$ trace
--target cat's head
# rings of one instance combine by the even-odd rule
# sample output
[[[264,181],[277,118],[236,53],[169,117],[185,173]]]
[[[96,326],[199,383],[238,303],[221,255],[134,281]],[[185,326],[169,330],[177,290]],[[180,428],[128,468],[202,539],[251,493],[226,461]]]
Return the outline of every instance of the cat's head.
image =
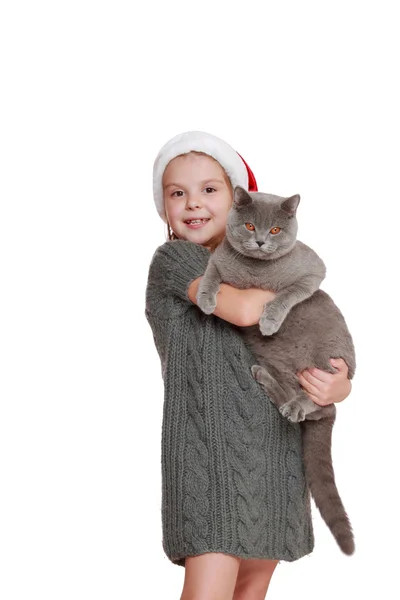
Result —
[[[295,244],[298,227],[296,217],[296,211],[301,197],[297,195],[286,198],[274,195],[256,192],[248,192],[238,185],[234,191],[234,201],[228,216],[226,231],[226,238],[235,249],[242,254],[263,260],[274,259],[285,254],[291,250]]]

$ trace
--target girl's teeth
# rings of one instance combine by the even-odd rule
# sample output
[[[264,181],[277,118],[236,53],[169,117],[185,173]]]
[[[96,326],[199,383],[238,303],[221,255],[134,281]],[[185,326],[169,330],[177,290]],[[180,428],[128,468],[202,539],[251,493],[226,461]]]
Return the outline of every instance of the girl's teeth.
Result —
[[[192,224],[198,224],[202,222],[205,222],[209,219],[199,219],[195,220],[187,221],[187,223]]]

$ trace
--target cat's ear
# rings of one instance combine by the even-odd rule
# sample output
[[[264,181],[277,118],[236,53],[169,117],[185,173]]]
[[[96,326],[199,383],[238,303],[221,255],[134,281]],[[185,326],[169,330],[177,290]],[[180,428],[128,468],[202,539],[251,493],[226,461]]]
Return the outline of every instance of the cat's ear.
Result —
[[[248,192],[243,188],[240,186],[236,186],[234,190],[234,202],[237,207],[242,206],[244,206],[252,203],[252,199]]]
[[[281,209],[290,216],[294,216],[296,213],[297,208],[300,201],[300,195],[297,194],[295,195],[285,199],[282,203],[281,205]]]

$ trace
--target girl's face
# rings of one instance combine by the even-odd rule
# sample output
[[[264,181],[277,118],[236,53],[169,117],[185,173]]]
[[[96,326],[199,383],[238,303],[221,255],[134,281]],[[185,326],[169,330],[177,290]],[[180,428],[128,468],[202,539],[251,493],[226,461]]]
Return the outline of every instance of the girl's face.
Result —
[[[231,207],[233,199],[231,184],[225,172],[218,162],[209,156],[191,153],[173,159],[164,171],[163,180],[163,187],[165,210],[167,218],[172,230],[179,239],[189,240],[202,245],[210,249],[222,240],[225,234],[228,213]]]

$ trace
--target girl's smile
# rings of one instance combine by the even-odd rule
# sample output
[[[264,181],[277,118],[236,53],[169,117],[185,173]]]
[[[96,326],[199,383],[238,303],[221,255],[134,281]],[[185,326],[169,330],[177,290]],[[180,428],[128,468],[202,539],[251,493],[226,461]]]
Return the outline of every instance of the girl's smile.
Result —
[[[202,227],[207,224],[210,220],[209,218],[205,219],[194,219],[185,221],[185,222],[190,229],[197,229]]]

